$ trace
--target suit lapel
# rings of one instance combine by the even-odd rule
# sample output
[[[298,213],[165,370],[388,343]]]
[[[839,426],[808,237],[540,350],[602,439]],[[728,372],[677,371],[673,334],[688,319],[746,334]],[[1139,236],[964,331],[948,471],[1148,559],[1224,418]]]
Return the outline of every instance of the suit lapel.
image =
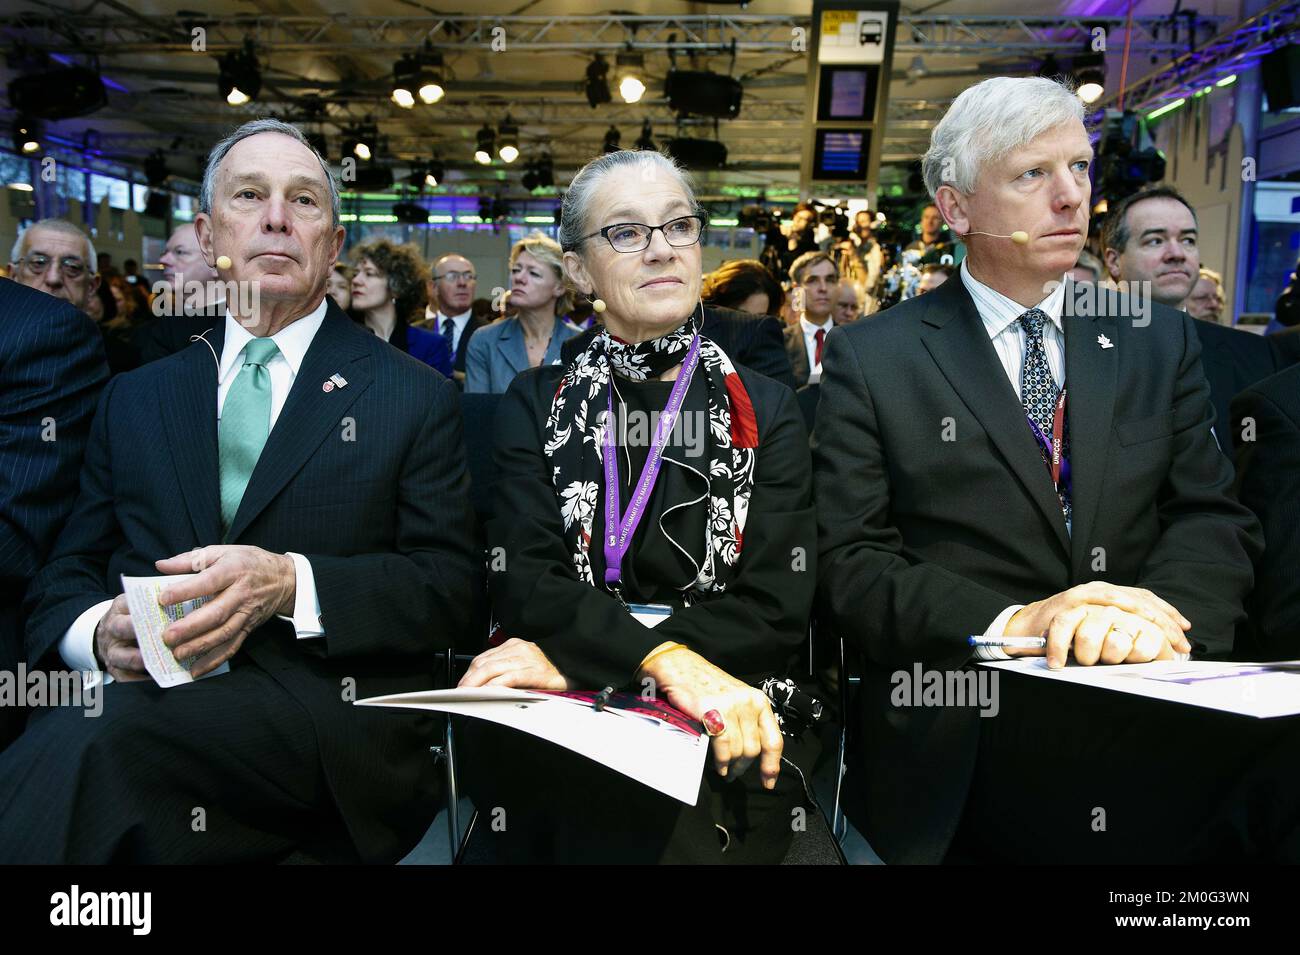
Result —
[[[224,319],[212,322],[212,328],[204,336],[205,342],[195,342],[179,354],[179,359],[160,380],[159,391],[162,417],[181,492],[193,526],[195,540],[200,546],[221,541],[217,430],[217,367],[224,340]]]
[[[522,326],[518,319],[507,323],[497,343],[498,349],[509,365],[516,374],[529,368]]]
[[[796,382],[801,384],[807,382],[810,374],[807,355],[807,351],[803,336],[802,327],[799,323],[786,328],[786,344]]]
[[[258,460],[226,540],[233,543],[300,470],[323,440],[338,427],[340,420],[370,384],[373,373],[365,359],[369,351],[364,336],[371,334],[352,323],[331,300],[326,315],[307,352],[282,410]],[[338,372],[347,382],[345,387],[324,391],[321,384]]]
[[[1063,549],[1068,553],[1071,545],[1059,502],[1053,490],[1038,446],[1031,433],[1023,407],[1009,381],[970,297],[959,276],[926,295],[927,309],[921,319],[927,327],[921,339],[947,380],[990,437],[1028,494],[1050,523]]]
[[[1063,318],[1068,417],[1071,451],[1073,522],[1073,562],[1078,569],[1087,564],[1091,551],[1090,538],[1101,496],[1112,427],[1118,361],[1115,328],[1116,307],[1086,308],[1089,297],[1108,293],[1068,283]],[[1103,348],[1102,335],[1113,347]],[[1118,304],[1111,299],[1107,306]],[[1103,316],[1092,314],[1100,310]]]

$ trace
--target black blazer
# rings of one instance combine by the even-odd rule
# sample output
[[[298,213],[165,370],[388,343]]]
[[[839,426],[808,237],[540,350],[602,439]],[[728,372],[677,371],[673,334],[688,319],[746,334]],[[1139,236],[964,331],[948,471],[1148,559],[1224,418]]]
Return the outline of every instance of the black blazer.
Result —
[[[97,398],[108,376],[101,336],[93,322],[68,302],[6,279],[0,279],[0,670],[11,672],[24,657],[22,599],[29,582],[44,562],[75,499],[77,479]],[[18,713],[14,707],[0,708],[0,749],[14,730],[7,717]]]
[[[1247,659],[1294,659],[1300,656],[1300,366],[1293,366],[1246,389],[1232,402],[1233,417],[1254,419],[1254,440],[1244,442],[1241,430],[1236,433],[1237,491],[1242,502],[1256,514],[1264,527],[1265,551],[1256,568],[1255,589],[1246,603],[1250,618],[1239,628],[1237,655]]]
[[[745,366],[792,389],[796,386],[789,360],[785,353],[780,321],[770,316],[761,316],[705,304],[702,334],[716,342],[735,364]],[[588,346],[600,329],[595,327],[564,343],[561,353],[563,365],[567,365]]]
[[[815,585],[816,518],[811,505],[811,480],[807,433],[792,391],[742,366],[737,370],[752,400],[758,425],[759,447],[740,565],[726,592],[679,611],[652,630],[632,618],[610,593],[579,580],[563,537],[560,505],[543,450],[545,424],[564,366],[531,368],[517,376],[503,398],[496,417],[498,479],[496,485],[495,517],[486,525],[490,553],[501,547],[502,569],[488,574],[493,611],[506,634],[537,642],[560,670],[585,688],[628,685],[640,661],[655,647],[666,641],[681,642],[739,679],[781,671],[804,642]],[[628,560],[636,563],[648,536],[657,533],[659,487],[634,537]],[[602,502],[594,519],[591,553],[595,580],[603,581],[604,559],[599,542],[603,524]],[[676,478],[679,468],[664,466],[659,483]],[[685,448],[669,445],[664,454],[684,460]],[[690,390],[704,383],[698,375]]]
[[[1040,599],[1093,579],[1148,588],[1173,603],[1192,623],[1191,640],[1228,652],[1261,544],[1258,521],[1231,496],[1232,468],[1211,436],[1212,411],[1191,317],[1160,306],[1145,328],[1115,317],[1078,317],[1069,306],[1063,322],[1073,485],[1073,536],[1068,534],[1051,481],[1020,404],[962,281],[958,278],[863,322],[833,330],[828,338],[814,441],[814,478],[819,516],[821,571],[819,606],[826,622],[864,657],[862,700],[866,770],[865,835],[888,862],[937,862],[942,858],[960,819],[977,753],[979,715],[971,706],[895,708],[890,700],[895,670],[960,668],[971,658],[965,636],[982,633],[1004,608]],[[1107,293],[1105,315],[1119,315],[1119,296]]]
[[[1234,442],[1240,438],[1240,421],[1230,416],[1230,404],[1235,396],[1247,387],[1273,374],[1283,366],[1275,349],[1265,336],[1206,321],[1194,320],[1193,325],[1200,342],[1202,367],[1209,385],[1215,413],[1215,433],[1223,453],[1232,458]]]
[[[326,636],[297,641],[288,625],[274,618],[248,637],[242,649],[308,711],[316,726],[324,771],[362,859],[394,861],[419,839],[435,811],[437,780],[428,751],[430,723],[353,705],[342,690],[355,679],[355,698],[429,687],[437,649],[448,646],[465,624],[479,575],[456,389],[447,379],[351,322],[332,301],[260,457],[227,541],[304,554],[313,568]],[[27,645],[33,660],[57,653],[58,640],[81,611],[122,591],[118,575],[155,575],[154,560],[220,541],[215,355],[220,355],[225,326],[218,325],[204,342],[115,378],[105,390],[91,430],[80,494],[51,560],[32,585]],[[325,393],[321,384],[337,372],[347,385]]]

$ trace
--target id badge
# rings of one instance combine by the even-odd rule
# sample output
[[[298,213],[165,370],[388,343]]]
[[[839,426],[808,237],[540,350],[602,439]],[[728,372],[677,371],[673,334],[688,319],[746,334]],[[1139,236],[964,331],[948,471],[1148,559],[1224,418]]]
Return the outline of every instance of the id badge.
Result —
[[[633,618],[645,626],[652,629],[669,618],[672,613],[672,609],[669,605],[657,604],[644,604],[630,603],[627,607]]]

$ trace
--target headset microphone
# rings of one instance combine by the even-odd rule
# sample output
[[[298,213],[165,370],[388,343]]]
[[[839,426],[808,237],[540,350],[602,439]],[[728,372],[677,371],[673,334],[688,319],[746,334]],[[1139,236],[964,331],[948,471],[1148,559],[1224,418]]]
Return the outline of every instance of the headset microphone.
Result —
[[[1029,235],[1024,231],[1017,230],[1008,235],[1003,235],[984,232],[968,232],[963,237],[971,235],[984,235],[993,237],[1006,238],[1010,239],[1014,243],[1020,245],[1026,245],[1029,241]]]

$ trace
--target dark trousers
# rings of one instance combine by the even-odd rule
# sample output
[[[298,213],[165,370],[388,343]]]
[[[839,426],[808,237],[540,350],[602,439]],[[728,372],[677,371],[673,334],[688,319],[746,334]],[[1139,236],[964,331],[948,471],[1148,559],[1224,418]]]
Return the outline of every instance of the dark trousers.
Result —
[[[1300,717],[1263,720],[1005,673],[1000,680],[1000,713],[982,720],[978,758],[965,811],[953,848],[953,857],[970,861],[1046,863],[1115,863],[1300,862]]]
[[[306,711],[257,665],[238,655],[230,673],[165,690],[150,681],[111,684],[103,689],[102,714],[88,719],[78,707],[34,711],[25,733],[0,756],[0,863],[195,863],[277,861],[299,848],[321,859],[348,859],[352,853],[322,770],[313,725]]]
[[[461,719],[456,722],[466,793],[479,811],[470,856],[503,863],[644,864],[779,864],[789,849],[795,826],[817,808],[806,806],[800,774],[784,763],[775,791],[763,790],[756,763],[737,781],[720,778],[706,759],[697,805],[691,807],[554,744],[480,720]],[[786,757],[797,758],[796,748],[787,742]],[[812,762],[804,757],[798,764],[808,771]]]

